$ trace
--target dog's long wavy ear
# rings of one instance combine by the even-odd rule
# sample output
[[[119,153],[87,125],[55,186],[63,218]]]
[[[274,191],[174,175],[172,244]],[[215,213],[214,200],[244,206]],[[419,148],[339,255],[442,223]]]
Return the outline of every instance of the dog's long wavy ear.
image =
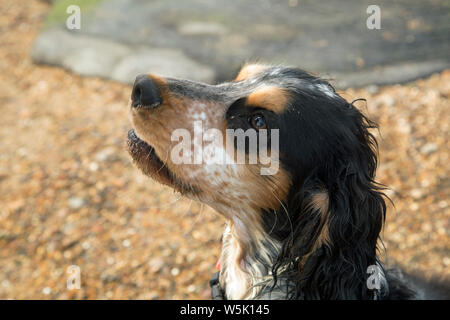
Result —
[[[296,298],[315,299],[373,299],[375,292],[367,287],[368,267],[377,264],[376,252],[378,238],[384,222],[386,207],[382,191],[383,187],[374,181],[377,164],[377,144],[375,138],[368,130],[377,127],[350,103],[347,112],[350,120],[344,134],[336,139],[340,144],[316,171],[305,181],[298,196],[300,207],[300,214],[295,222],[295,229],[290,244],[284,246],[285,253],[296,258],[295,263],[298,271],[297,275],[290,275],[291,279],[297,276]]]
[[[327,242],[315,251],[304,265],[301,274],[302,287],[313,297],[320,293],[320,297],[335,299],[373,299],[374,292],[367,287],[367,270],[369,266],[377,264],[376,252],[377,248],[377,241],[385,219],[386,206],[382,192],[382,186],[374,181],[377,164],[377,143],[374,137],[368,130],[377,126],[352,105],[348,104],[348,113],[352,121],[346,134],[342,138],[341,150],[334,157],[330,157],[325,167],[318,177],[325,186],[328,197],[328,207],[321,206],[321,214],[326,216],[326,229],[321,232],[327,232]]]

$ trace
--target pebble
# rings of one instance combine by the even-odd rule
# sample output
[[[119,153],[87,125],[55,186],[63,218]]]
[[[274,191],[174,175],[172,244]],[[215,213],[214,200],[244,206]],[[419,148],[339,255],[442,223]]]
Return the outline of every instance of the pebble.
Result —
[[[395,100],[392,96],[385,94],[384,95],[380,97],[382,103],[389,107],[393,107],[395,104]]]
[[[379,87],[376,85],[371,85],[367,87],[367,91],[371,94],[375,94],[379,91]]]
[[[88,241],[84,241],[82,244],[82,248],[85,250],[88,250],[91,246],[91,245]]]
[[[101,280],[106,283],[112,282],[116,282],[121,280],[121,276],[116,274],[102,274]]]
[[[408,121],[407,119],[403,118],[398,118],[397,123],[397,125],[398,131],[404,134],[409,134],[411,131],[411,126]]]
[[[175,268],[171,269],[171,274],[172,276],[176,276],[179,275],[180,271],[178,268]]]
[[[95,159],[100,162],[104,162],[110,160],[116,152],[117,152],[115,148],[111,147],[107,147],[98,152],[95,156]]]
[[[68,202],[69,208],[73,210],[77,210],[87,205],[87,203],[86,199],[77,197],[73,197],[69,198]]]
[[[447,201],[443,200],[438,203],[438,204],[441,209],[443,209],[447,207],[448,205]]]
[[[448,257],[444,257],[443,260],[443,264],[446,266],[450,266],[450,258]]]
[[[44,289],[43,287],[42,293],[46,295],[47,295],[51,294],[51,290],[52,291],[50,287],[45,287]]]
[[[129,239],[126,239],[122,241],[122,245],[127,248],[130,247],[131,243]]]
[[[420,199],[418,198],[422,197],[423,194],[421,190],[419,189],[412,189],[410,193],[413,198],[416,199]]]
[[[99,167],[98,163],[94,162],[91,162],[89,165],[89,170],[93,172],[96,172],[99,168]]]
[[[157,273],[162,269],[165,264],[165,262],[163,259],[159,258],[152,258],[148,263],[152,272]]]
[[[196,286],[194,285],[190,285],[187,287],[187,291],[191,293],[195,292],[196,288]]]
[[[422,154],[428,155],[432,153],[437,151],[438,150],[438,146],[434,143],[426,143],[420,150]]]

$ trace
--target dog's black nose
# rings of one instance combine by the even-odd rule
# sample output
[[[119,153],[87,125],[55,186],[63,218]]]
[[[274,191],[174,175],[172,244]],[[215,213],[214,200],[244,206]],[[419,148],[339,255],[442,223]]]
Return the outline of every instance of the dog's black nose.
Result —
[[[148,75],[142,74],[144,75],[138,75],[135,80],[133,87],[131,99],[132,99],[132,107],[154,108],[161,104],[162,101],[159,92],[157,85],[154,82]]]

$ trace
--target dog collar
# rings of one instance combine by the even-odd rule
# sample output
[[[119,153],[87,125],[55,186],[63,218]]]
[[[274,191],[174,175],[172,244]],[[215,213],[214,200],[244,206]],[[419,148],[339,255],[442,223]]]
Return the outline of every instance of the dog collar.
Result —
[[[214,300],[227,300],[223,289],[221,288],[219,280],[219,276],[220,272],[219,271],[215,273],[214,273],[210,281],[209,282],[211,290],[211,298]]]

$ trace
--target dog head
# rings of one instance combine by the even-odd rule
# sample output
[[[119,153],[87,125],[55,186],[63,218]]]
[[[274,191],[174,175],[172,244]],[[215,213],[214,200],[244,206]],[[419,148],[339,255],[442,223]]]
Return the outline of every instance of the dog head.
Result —
[[[334,261],[347,269],[346,263],[360,258],[359,274],[365,273],[367,265],[374,264],[377,239],[383,223],[385,207],[380,188],[374,180],[376,165],[376,141],[368,131],[375,126],[355,107],[340,96],[329,83],[297,68],[259,65],[245,65],[234,81],[215,85],[209,85],[183,80],[147,75],[138,76],[133,88],[130,110],[133,127],[128,136],[129,151],[136,164],[144,173],[186,195],[211,206],[231,221],[237,237],[247,244],[247,250],[251,250],[250,245],[258,236],[267,235],[281,242],[285,253],[275,265],[281,266],[290,260],[303,270],[311,269],[320,252],[330,258],[338,250],[347,252]],[[301,287],[313,286],[309,281],[322,281],[326,276],[321,279],[298,282]],[[328,296],[332,297],[339,288],[330,288]],[[358,280],[358,286],[362,286],[362,280]]]

